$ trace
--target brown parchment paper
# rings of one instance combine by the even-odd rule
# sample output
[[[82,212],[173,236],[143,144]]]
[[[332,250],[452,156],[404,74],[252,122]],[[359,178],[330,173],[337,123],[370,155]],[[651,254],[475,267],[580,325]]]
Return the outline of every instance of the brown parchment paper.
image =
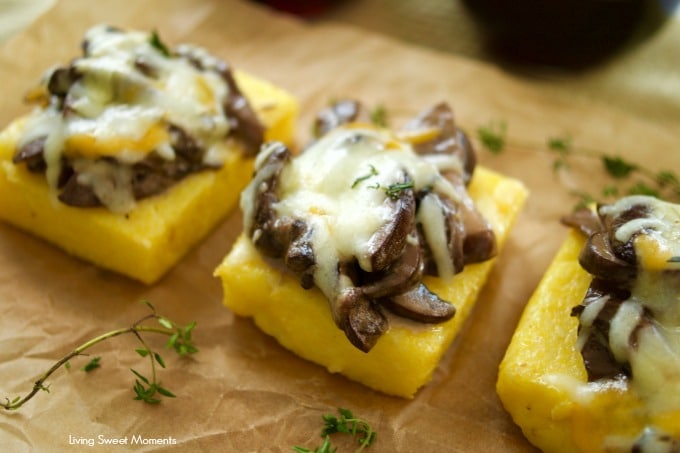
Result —
[[[89,359],[73,360],[71,371],[60,370],[49,380],[50,394],[41,393],[18,412],[0,412],[0,441],[3,451],[291,451],[292,445],[320,446],[321,415],[345,406],[371,422],[378,432],[378,441],[369,451],[385,452],[440,451],[528,452],[533,450],[501,406],[494,390],[497,368],[524,305],[566,232],[557,220],[574,205],[571,189],[601,187],[600,173],[576,162],[572,173],[552,173],[552,155],[515,148],[496,157],[479,150],[480,163],[523,180],[532,193],[465,329],[436,371],[432,382],[411,401],[382,395],[294,356],[258,330],[250,320],[237,318],[221,305],[221,287],[211,273],[227,252],[241,227],[241,215],[235,211],[155,286],[145,286],[73,258],[53,246],[4,224],[0,225],[0,397],[27,393],[36,377],[70,349],[97,334],[128,325],[147,312],[139,300],[150,299],[159,312],[183,324],[196,319],[195,341],[201,351],[187,361],[165,351],[168,369],[159,371],[162,383],[178,395],[154,407],[133,401],[131,367],[146,370],[148,365],[134,353],[135,339],[120,337],[99,345],[91,354],[102,356],[102,368],[88,374],[78,370]],[[355,96],[373,105],[383,103],[395,122],[439,100],[451,101],[461,127],[470,131],[493,120],[506,120],[511,137],[542,143],[549,136],[568,134],[592,148],[608,149],[630,159],[642,159],[656,169],[677,167],[678,118],[654,122],[568,92],[542,91],[491,66],[410,46],[346,26],[306,24],[248,3],[223,0],[171,0],[117,1],[60,0],[56,7],[0,49],[0,125],[27,110],[20,98],[47,68],[78,56],[81,37],[88,27],[101,22],[123,27],[158,30],[170,45],[189,41],[206,47],[237,67],[266,78],[296,94],[302,106],[299,137],[301,144],[307,137],[312,113],[334,96]],[[130,445],[133,436],[144,439],[172,439],[172,446]],[[100,440],[127,439],[128,446],[99,445]],[[338,437],[339,451],[352,451],[355,445]],[[150,336],[148,342],[160,349],[166,339]],[[74,442],[93,441],[92,447]]]

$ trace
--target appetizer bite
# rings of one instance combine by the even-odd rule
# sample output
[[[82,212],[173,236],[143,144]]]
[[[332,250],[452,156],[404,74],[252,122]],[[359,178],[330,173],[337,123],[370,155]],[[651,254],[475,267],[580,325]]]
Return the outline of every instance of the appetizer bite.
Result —
[[[154,32],[127,31],[99,24],[87,31],[82,44],[83,55],[66,65],[48,70],[39,85],[27,94],[27,100],[37,105],[33,112],[9,125],[0,135],[0,218],[55,244],[74,255],[146,283],[155,282],[234,207],[252,171],[252,160],[264,140],[292,141],[297,104],[290,95],[268,83],[232,70],[228,64],[199,47],[184,44],[170,50]]]
[[[296,156],[284,145],[275,141],[265,145],[256,158],[254,178],[240,197],[244,216],[244,231],[215,273],[223,280],[224,304],[239,315],[252,317],[258,326],[296,354],[380,391],[409,398],[430,379],[437,364],[470,313],[500,247],[527,194],[523,184],[476,166],[475,154],[464,133],[456,126],[450,107],[442,102],[394,132],[365,122],[359,103],[342,100],[319,114],[315,129],[319,138]]]
[[[646,196],[630,196],[592,210],[583,210],[563,220],[573,228],[527,306],[500,367],[497,391],[506,408],[531,442],[545,451],[680,452],[680,206]]]

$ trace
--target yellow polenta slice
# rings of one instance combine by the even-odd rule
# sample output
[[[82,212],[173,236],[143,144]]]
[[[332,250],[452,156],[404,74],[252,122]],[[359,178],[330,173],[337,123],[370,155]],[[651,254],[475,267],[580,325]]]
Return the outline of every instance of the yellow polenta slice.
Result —
[[[434,293],[455,305],[456,313],[452,319],[440,324],[422,324],[395,317],[390,319],[390,328],[367,354],[355,348],[333,321],[326,298],[316,287],[309,290],[301,289],[299,279],[286,271],[274,267],[260,255],[248,238],[242,235],[214,273],[222,279],[224,291],[224,304],[239,315],[251,317],[263,331],[273,336],[284,346],[302,357],[382,392],[404,397],[412,397],[418,389],[429,381],[435,368],[467,318],[493,265],[493,259],[479,264],[470,264],[447,285],[439,278],[426,277],[422,280]],[[477,168],[468,190],[480,212],[492,226],[500,246],[507,238],[509,230],[522,206],[527,195],[526,188],[517,181],[483,168]]]
[[[680,408],[660,411],[653,413],[645,410],[644,403],[630,388],[627,380],[612,380],[588,382],[586,369],[576,344],[579,319],[570,315],[572,308],[581,303],[592,278],[579,264],[578,257],[586,239],[581,234],[571,231],[526,307],[499,369],[497,392],[504,405],[529,441],[546,452],[573,452],[630,451],[631,440],[639,436],[646,426],[654,426],[665,434],[675,437],[680,436]]]
[[[154,283],[230,211],[234,208],[240,193],[252,174],[252,158],[243,158],[237,144],[219,170],[207,170],[188,176],[163,193],[138,201],[134,209],[126,214],[113,213],[102,207],[92,208],[71,207],[59,202],[51,193],[44,175],[29,172],[25,165],[12,163],[12,158],[28,118],[21,118],[9,125],[0,135],[0,218],[57,245],[73,255],[146,283]],[[267,129],[265,139],[292,142],[298,105],[291,95],[267,82],[243,73],[235,72],[236,81]]]

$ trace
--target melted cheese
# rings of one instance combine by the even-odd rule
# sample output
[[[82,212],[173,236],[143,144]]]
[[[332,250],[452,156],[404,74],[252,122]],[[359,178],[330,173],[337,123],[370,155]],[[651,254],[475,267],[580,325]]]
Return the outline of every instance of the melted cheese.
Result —
[[[312,230],[312,244],[317,260],[314,272],[315,282],[328,298],[334,297],[353,284],[338,277],[337,263],[355,258],[364,271],[372,272],[371,255],[371,241],[376,231],[390,222],[394,214],[393,202],[384,190],[394,184],[404,182],[406,173],[413,184],[413,191],[431,189],[457,200],[456,191],[434,165],[416,154],[409,143],[398,141],[392,133],[370,127],[355,126],[335,130],[322,138],[294,159],[282,170],[278,195],[280,201],[273,206],[279,216],[303,220]],[[417,220],[425,225],[435,225],[431,230],[436,232],[428,235],[429,228],[425,227],[428,242],[433,241],[432,248],[438,250],[441,245],[440,235],[445,235],[441,208],[423,209],[422,203]],[[242,204],[247,230],[252,224],[252,210],[255,188],[251,186],[243,195]],[[450,260],[444,241],[444,252],[435,256],[437,267],[444,276],[452,275]],[[268,152],[265,148],[258,156],[255,166],[260,167]]]
[[[161,158],[172,160],[174,156],[167,130],[170,124],[180,127],[206,150],[206,165],[220,166],[225,158],[223,142],[230,129],[223,106],[229,92],[228,86],[218,72],[211,70],[199,70],[185,58],[168,57],[151,45],[149,33],[116,31],[97,25],[86,33],[87,55],[74,60],[72,65],[80,76],[70,87],[65,101],[67,111],[62,111],[60,105],[52,104],[34,114],[19,142],[19,147],[35,139],[46,137],[44,154],[47,165],[47,182],[54,189],[61,169],[61,157],[97,159],[106,156],[128,163],[139,161],[155,150]],[[121,172],[104,171],[102,166],[80,166],[86,171],[96,168],[92,173],[81,178],[83,182],[92,185],[96,194],[114,190],[101,201],[112,210],[129,209],[131,196],[129,184],[120,180]],[[215,69],[218,62],[203,49],[184,45],[181,52],[198,57],[206,69]],[[113,189],[110,183],[113,180],[120,182]]]
[[[680,206],[658,200],[652,197],[636,196],[625,198],[615,204],[601,208],[601,213],[616,216],[637,205],[643,205],[648,209],[647,217],[632,220],[620,226],[615,233],[616,239],[623,242],[632,240],[637,258],[638,273],[631,289],[631,297],[623,302],[611,321],[609,333],[609,342],[613,353],[617,360],[630,363],[632,374],[630,389],[644,401],[645,411],[652,417],[680,408],[680,264],[669,259],[680,255]],[[590,304],[584,313],[590,308],[599,311],[602,305]],[[646,312],[648,317],[641,321]],[[585,321],[593,318],[590,314]]]

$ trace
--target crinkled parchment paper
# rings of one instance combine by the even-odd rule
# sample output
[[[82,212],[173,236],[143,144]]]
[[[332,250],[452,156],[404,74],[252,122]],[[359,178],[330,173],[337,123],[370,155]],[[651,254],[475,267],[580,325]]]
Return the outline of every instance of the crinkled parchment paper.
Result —
[[[568,192],[582,184],[572,174],[582,175],[597,186],[599,173],[582,168],[559,178],[551,171],[552,156],[521,149],[494,156],[479,150],[482,164],[523,180],[532,193],[464,331],[435,372],[433,381],[411,401],[382,395],[296,357],[263,334],[248,320],[237,318],[221,305],[221,287],[212,274],[241,228],[240,213],[233,213],[156,285],[148,287],[94,267],[10,226],[0,224],[0,395],[11,397],[28,391],[38,375],[71,348],[102,332],[125,326],[147,313],[141,299],[152,300],[159,312],[183,324],[196,319],[195,341],[201,351],[187,361],[165,351],[168,368],[159,372],[163,384],[178,395],[154,407],[133,401],[131,366],[144,371],[148,365],[134,353],[135,339],[120,337],[99,345],[91,354],[102,356],[102,368],[88,374],[78,370],[88,359],[74,360],[70,371],[60,370],[49,381],[51,393],[41,393],[18,412],[0,412],[0,443],[5,451],[291,451],[292,445],[319,446],[322,415],[344,406],[370,421],[379,433],[373,451],[517,451],[533,450],[503,409],[494,391],[497,368],[524,305],[566,232],[557,220],[575,204]],[[549,136],[569,134],[584,144],[671,167],[678,134],[676,117],[664,125],[569,94],[546,93],[491,66],[417,48],[344,26],[313,26],[245,3],[223,0],[148,0],[139,2],[63,0],[25,32],[10,40],[0,51],[0,125],[28,109],[20,99],[46,68],[77,56],[83,31],[100,21],[125,28],[156,29],[171,46],[186,41],[202,45],[239,68],[268,79],[296,94],[304,108],[298,133],[301,144],[308,136],[311,114],[333,97],[356,96],[371,105],[384,104],[395,123],[440,100],[451,101],[460,125],[469,131],[495,120],[505,120],[513,138],[541,143]],[[172,438],[175,446],[129,445],[134,435],[143,439]],[[101,446],[100,439],[128,439],[128,446]],[[165,338],[149,336],[147,341],[161,349]],[[341,451],[351,451],[354,444],[337,439]],[[93,447],[73,444],[76,439],[93,440]]]

